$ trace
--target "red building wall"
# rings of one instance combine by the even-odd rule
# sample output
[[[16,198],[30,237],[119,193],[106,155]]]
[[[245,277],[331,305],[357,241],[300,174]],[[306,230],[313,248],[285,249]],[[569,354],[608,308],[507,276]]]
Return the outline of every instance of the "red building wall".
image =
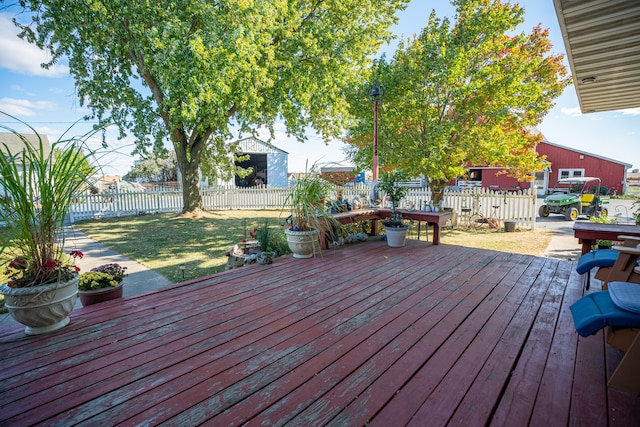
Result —
[[[558,179],[558,174],[560,169],[584,169],[584,176],[600,178],[602,185],[619,194],[622,192],[622,187],[625,177],[625,164],[616,162],[591,155],[585,152],[577,151],[547,143],[544,141],[537,146],[537,152],[547,156],[547,160],[551,163],[551,172],[549,176],[549,186],[552,187]]]
[[[498,175],[499,172],[504,170],[501,168],[478,168],[482,170],[482,187],[495,188],[502,190],[509,189],[528,189],[532,184],[528,182],[519,181],[503,173]]]
[[[560,169],[583,170],[582,176],[591,177],[597,177],[601,179],[602,186],[609,188],[610,192],[622,193],[626,170],[630,165],[582,152],[543,141],[537,147],[537,152],[546,156],[547,160],[551,165],[551,171],[548,178],[548,185],[551,189],[558,179]],[[523,181],[519,181],[504,174],[496,175],[503,168],[471,167],[469,175],[477,176],[480,172],[481,187],[501,189],[529,189],[534,183]],[[457,185],[453,181],[450,185]]]

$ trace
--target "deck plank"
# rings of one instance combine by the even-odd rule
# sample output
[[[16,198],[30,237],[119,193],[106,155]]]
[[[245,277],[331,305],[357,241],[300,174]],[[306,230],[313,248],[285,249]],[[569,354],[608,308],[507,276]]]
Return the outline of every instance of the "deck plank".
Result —
[[[513,258],[516,263],[508,268],[508,275],[503,278],[472,315],[465,320],[466,328],[465,333],[469,335],[465,344],[456,351],[443,347],[439,352],[443,364],[454,355],[459,356],[422,405],[408,425],[423,425],[426,419],[435,424],[445,424],[452,418],[460,402],[474,383],[484,365],[490,360],[500,337],[505,331],[520,304],[527,293],[525,287],[513,287],[515,283],[522,279],[522,275],[534,258]],[[500,390],[505,383],[501,382],[493,386]],[[462,337],[459,333],[455,341],[460,341]]]
[[[125,361],[129,363],[118,363],[114,369],[101,360],[92,360],[71,370],[78,379],[69,385],[75,389],[83,388],[84,393],[73,396],[79,401],[52,399],[53,411],[62,411],[61,405],[74,406],[82,402],[94,406],[94,411],[99,411],[102,407],[99,403],[101,398],[107,402],[105,406],[112,407],[112,399],[118,400],[108,391],[126,386],[130,379],[129,370],[135,369],[138,377],[152,381],[148,376],[156,372],[161,372],[182,361],[191,359],[196,365],[184,365],[183,369],[187,372],[197,366],[197,359],[193,358],[212,347],[216,347],[216,355],[224,356],[231,351],[226,344],[232,337],[247,332],[243,327],[235,328],[234,318],[224,318],[225,313],[241,314],[232,307],[225,307],[225,311],[210,310],[195,323],[190,316],[176,324],[152,341],[145,340],[141,343],[133,346],[124,339],[115,344],[122,347],[122,353],[118,353],[120,362]],[[271,299],[263,300],[275,315],[262,319],[250,311],[255,308],[254,301],[263,295],[260,291],[257,296],[247,295],[243,303],[243,310],[248,310],[252,319],[242,325],[250,325],[254,334],[245,338],[250,341],[269,332],[262,327],[273,319],[285,319],[287,312],[280,306],[290,300],[289,293],[299,293],[302,289],[294,286],[289,292],[275,292]],[[34,396],[29,403],[38,406],[40,412],[44,414],[50,406],[43,405],[43,401],[47,396],[52,397],[44,386],[41,396]],[[305,279],[304,287],[317,298],[322,298],[324,293],[317,288],[314,280]],[[157,348],[162,349],[144,358],[136,357],[149,348]],[[180,376],[182,370],[176,370],[168,375],[165,380]],[[215,320],[219,315],[225,324],[222,330],[216,325]],[[60,386],[56,389],[58,396],[66,394]],[[204,328],[200,325],[210,322],[212,326]],[[90,377],[82,375],[83,372],[93,372]],[[117,391],[123,394],[127,391],[123,388]],[[200,363],[206,363],[214,356],[208,356],[206,361]],[[139,337],[135,337],[135,342],[140,341]],[[291,322],[294,316],[286,320]],[[69,417],[70,413],[65,413],[65,417]],[[199,299],[195,297],[193,304]],[[303,311],[300,316],[306,316]]]
[[[376,313],[384,313],[395,300],[412,295],[411,283],[404,283],[405,289],[389,286],[385,283],[412,262],[409,260],[394,261],[393,268],[386,268],[384,272],[373,271],[370,276],[362,277],[373,291],[370,296],[362,291],[355,297],[363,299],[359,303],[340,306],[327,301],[322,310],[332,309],[332,321],[327,321],[326,317],[311,316],[293,324],[288,329],[279,329],[273,336],[281,341],[273,346],[269,343],[258,343],[261,352],[268,353],[257,364],[255,360],[244,360],[236,355],[230,355],[228,364],[221,366],[214,373],[209,365],[200,375],[208,380],[187,386],[183,378],[179,378],[179,384],[168,386],[174,391],[179,387],[184,389],[174,400],[178,402],[185,401],[190,402],[207,395],[211,397],[201,404],[188,408],[173,408],[163,414],[145,412],[139,416],[143,419],[163,420],[162,416],[172,416],[183,409],[184,413],[179,415],[174,422],[180,424],[180,420],[187,418],[190,422],[201,422],[210,416],[215,415],[234,403],[235,396],[242,396],[253,393],[315,355],[331,347],[345,334],[362,324],[364,318],[374,317]],[[220,388],[212,388],[209,384],[220,384]],[[216,391],[223,392],[223,396],[217,395]],[[123,408],[116,408],[121,413]],[[152,412],[158,408],[151,408]]]
[[[134,339],[127,340],[126,337],[122,337],[116,342],[110,342],[110,349],[106,352],[104,357],[108,357],[110,353],[122,350],[118,355],[119,359],[125,359],[129,357],[133,357],[146,351],[149,346],[155,347],[160,344],[164,344],[180,338],[185,334],[190,334],[196,341],[201,338],[202,334],[195,335],[187,328],[183,327],[191,324],[191,316],[174,323],[169,323],[171,328],[163,330],[163,333],[151,341],[144,339],[146,335],[139,331],[131,336]],[[212,325],[215,326],[215,318],[223,312],[227,312],[234,309],[225,305],[224,310],[204,312],[205,315],[200,320],[206,322],[210,320]],[[84,369],[94,372],[105,366],[105,360],[89,360],[89,363]],[[256,314],[252,312],[256,307],[251,304],[247,304],[245,310],[249,311],[249,315],[238,317],[234,320],[241,319],[248,322],[247,318],[253,319]],[[67,378],[63,376],[58,372],[55,378],[59,383],[61,379],[71,379],[75,376],[79,376],[81,371],[76,369],[67,369],[70,373],[71,377]],[[184,309],[181,313],[177,312],[173,315],[177,319],[184,316]],[[286,298],[288,293],[278,293],[275,297],[282,298]],[[44,390],[52,385],[48,383],[39,384]],[[181,348],[189,345],[184,342],[180,342],[177,348]],[[81,351],[85,349],[78,349],[84,360],[88,356]],[[188,305],[194,305],[198,300],[197,296]],[[93,382],[99,376],[93,375],[91,379],[86,380]],[[114,371],[109,368],[107,375],[113,376]],[[166,348],[166,353],[171,353],[173,348]],[[293,287],[291,293],[299,290]],[[167,342],[167,336],[170,332],[170,340]],[[235,315],[244,314],[236,311]],[[160,355],[154,353],[154,357],[159,357]],[[58,393],[64,392],[58,388]],[[110,325],[109,329],[116,329]],[[175,333],[179,329],[182,333]],[[203,305],[197,309],[203,309]],[[272,301],[266,300],[267,304]],[[140,323],[137,319],[135,323]],[[272,311],[277,310],[273,307]],[[234,333],[239,332],[235,329]],[[195,345],[193,342],[188,344]],[[75,364],[72,368],[76,368]]]
[[[578,339],[568,307],[584,293],[573,262],[411,241],[403,248],[388,248],[384,242],[374,241],[325,251],[322,257],[304,261],[282,256],[269,266],[255,265],[181,283],[151,293],[75,310],[69,326],[46,336],[26,337],[19,326],[0,329],[0,425],[119,425],[192,425],[202,423],[213,425],[415,425],[571,425],[639,425],[640,399],[606,387],[606,380],[620,359],[620,352],[606,345],[603,334]]]

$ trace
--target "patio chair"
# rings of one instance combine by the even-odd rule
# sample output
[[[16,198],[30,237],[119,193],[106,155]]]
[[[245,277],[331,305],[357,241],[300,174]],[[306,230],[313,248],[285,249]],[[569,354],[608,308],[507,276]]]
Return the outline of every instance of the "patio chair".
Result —
[[[636,284],[640,284],[640,269],[639,265],[640,255],[640,245],[635,247],[619,246],[615,246],[611,249],[618,253],[618,256],[613,266],[607,271],[607,275],[605,281],[609,283],[614,281],[635,283]]]
[[[619,246],[609,249],[603,249],[592,251],[583,255],[578,259],[578,263],[575,270],[581,275],[587,273],[585,290],[590,290],[591,269],[595,268],[599,268],[594,277],[599,280],[603,281],[603,290],[607,290],[607,285],[609,273],[618,259],[620,253]],[[630,248],[635,248],[640,246],[640,238],[632,236],[621,235],[617,238],[624,243],[621,247]],[[610,280],[629,281],[627,277],[623,274],[614,277]],[[624,260],[628,262],[627,258]],[[626,265],[624,268],[628,268]]]
[[[608,386],[640,396],[640,285],[626,282],[610,282],[608,291],[595,292],[582,297],[570,307],[576,330],[581,336],[587,337],[607,326],[607,343],[626,352],[624,356],[608,382]]]

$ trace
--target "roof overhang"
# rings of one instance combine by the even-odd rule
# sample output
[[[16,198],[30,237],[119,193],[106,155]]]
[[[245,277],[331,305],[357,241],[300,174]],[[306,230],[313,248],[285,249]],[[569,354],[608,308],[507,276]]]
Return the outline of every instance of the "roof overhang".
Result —
[[[582,113],[616,110],[640,107],[640,0],[554,0],[555,7]]]

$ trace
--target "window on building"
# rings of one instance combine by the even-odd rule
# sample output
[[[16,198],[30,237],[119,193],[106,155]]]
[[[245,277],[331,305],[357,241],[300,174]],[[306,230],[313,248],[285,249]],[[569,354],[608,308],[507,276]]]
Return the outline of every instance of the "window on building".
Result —
[[[470,181],[482,181],[482,169],[471,169],[469,170],[468,179]]]
[[[568,178],[583,177],[584,175],[584,169],[559,169],[559,178],[561,179]]]

